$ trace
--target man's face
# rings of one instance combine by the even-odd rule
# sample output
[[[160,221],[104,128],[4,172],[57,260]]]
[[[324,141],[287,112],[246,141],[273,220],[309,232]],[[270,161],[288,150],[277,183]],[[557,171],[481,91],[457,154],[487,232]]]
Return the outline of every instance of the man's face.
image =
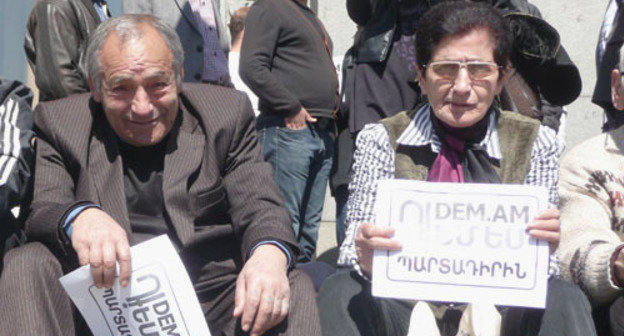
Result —
[[[624,86],[622,82],[622,72],[617,68],[612,70],[611,79],[611,85],[612,101],[613,105],[616,109],[621,111],[624,110]]]
[[[436,73],[429,67],[418,71],[419,82],[423,93],[426,94],[435,115],[446,124],[452,127],[462,128],[471,126],[483,118],[491,105],[495,96],[500,93],[504,82],[504,77],[497,68],[483,78],[471,75],[467,67],[462,66],[454,78],[448,78]],[[452,36],[442,39],[433,51],[430,63],[445,61],[454,61],[467,62],[476,61],[494,63],[494,42],[487,30],[477,29],[460,36]]]
[[[143,35],[137,39],[130,40],[123,43],[116,33],[111,33],[105,41],[100,52],[101,72],[101,93],[96,92],[92,85],[93,100],[102,104],[107,120],[115,132],[126,142],[134,146],[146,146],[159,143],[170,131],[178,113],[178,94],[180,89],[176,82],[173,67],[173,57],[165,42],[157,31],[150,26],[142,27]]]

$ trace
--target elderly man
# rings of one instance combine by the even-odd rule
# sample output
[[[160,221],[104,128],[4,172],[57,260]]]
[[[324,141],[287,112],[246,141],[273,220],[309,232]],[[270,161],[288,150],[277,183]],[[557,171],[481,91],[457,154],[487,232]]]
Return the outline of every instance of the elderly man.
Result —
[[[622,290],[624,286],[624,192],[624,127],[620,127],[585,141],[570,151],[562,162],[560,187],[561,201],[561,239],[560,250],[562,275],[579,284],[589,297],[594,307],[594,314],[600,334],[607,334],[609,329],[612,335],[622,335],[624,331],[624,298]],[[611,70],[611,96],[613,105],[621,114],[624,109],[624,85],[621,80],[624,69],[624,47],[620,52],[619,67]]]
[[[225,88],[195,84],[182,85],[183,49],[175,31],[158,19],[147,15],[128,15],[106,21],[92,35],[86,52],[91,93],[39,105],[35,122],[38,137],[34,200],[26,228],[28,237],[35,242],[9,253],[5,259],[5,273],[0,283],[2,299],[0,330],[11,335],[83,335],[85,331],[73,327],[71,304],[55,279],[79,265],[90,265],[94,283],[97,287],[111,287],[116,276],[115,265],[119,264],[119,282],[124,287],[129,281],[131,265],[129,246],[160,234],[167,234],[177,246],[191,279],[213,335],[264,334],[320,334],[311,283],[297,270],[287,272],[298,252],[288,216],[276,185],[272,181],[270,166],[263,161],[254,132],[252,107],[244,94]]]

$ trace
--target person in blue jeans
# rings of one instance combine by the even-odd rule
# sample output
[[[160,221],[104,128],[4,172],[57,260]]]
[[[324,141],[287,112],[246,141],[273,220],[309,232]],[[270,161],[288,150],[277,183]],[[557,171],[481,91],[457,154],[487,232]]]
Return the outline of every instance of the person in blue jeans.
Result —
[[[293,227],[302,252],[297,261],[302,262],[311,261],[315,251],[327,183],[333,161],[335,126],[334,116],[338,105],[338,81],[331,53],[332,47],[330,38],[323,25],[307,5],[307,0],[260,0],[250,8],[246,21],[246,31],[242,41],[239,71],[242,79],[259,98],[259,114],[256,126],[265,159],[273,166],[275,179],[283,192],[286,206],[293,220]]]
[[[259,139],[265,159],[273,166],[275,179],[283,192],[286,206],[293,220],[293,228],[300,245],[301,251],[298,262],[310,262],[315,252],[325,195],[326,187],[333,160],[333,140],[327,125],[317,123],[307,123],[303,129],[293,129],[286,126],[282,118],[274,116],[260,116],[256,124]]]

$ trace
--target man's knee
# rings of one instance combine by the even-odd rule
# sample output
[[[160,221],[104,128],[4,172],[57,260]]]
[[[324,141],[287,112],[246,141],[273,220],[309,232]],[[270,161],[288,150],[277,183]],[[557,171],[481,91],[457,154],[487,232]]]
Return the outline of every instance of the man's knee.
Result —
[[[29,243],[23,246],[8,251],[4,257],[4,266],[2,274],[3,278],[11,277],[12,278],[34,277],[46,279],[57,279],[63,275],[62,267],[58,260],[47,247],[40,243]]]
[[[290,302],[290,307],[287,318],[279,325],[273,329],[273,333],[277,335],[309,335],[313,336],[320,335],[320,324],[318,316],[318,310],[316,304],[313,284],[309,277],[301,270],[295,269],[289,273],[290,293],[291,293]]]
[[[294,269],[289,273],[290,295],[290,307],[289,314],[294,315],[299,315],[318,314],[316,303],[316,293],[311,279],[302,271],[298,269]]]
[[[290,288],[291,298],[293,298],[300,295],[305,296],[314,296],[315,291],[313,283],[309,276],[303,271],[298,269],[295,269],[288,273]]]
[[[5,266],[0,281],[0,295],[7,300],[0,305],[0,314],[8,319],[4,323],[0,322],[0,329],[8,335],[76,335],[75,330],[70,300],[57,279],[64,274],[59,260],[43,245],[39,243],[30,243],[11,250],[4,257]],[[79,335],[85,335],[82,331]]]

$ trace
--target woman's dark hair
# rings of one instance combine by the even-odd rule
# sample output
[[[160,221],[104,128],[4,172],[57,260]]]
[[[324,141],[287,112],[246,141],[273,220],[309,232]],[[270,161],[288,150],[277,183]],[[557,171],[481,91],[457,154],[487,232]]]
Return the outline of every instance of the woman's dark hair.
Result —
[[[423,15],[419,21],[416,36],[416,53],[418,66],[422,69],[430,62],[434,50],[444,38],[452,36],[458,37],[477,29],[487,29],[494,41],[494,61],[501,66],[507,66],[513,42],[508,23],[497,10],[487,3],[463,1],[445,1],[434,6]]]

